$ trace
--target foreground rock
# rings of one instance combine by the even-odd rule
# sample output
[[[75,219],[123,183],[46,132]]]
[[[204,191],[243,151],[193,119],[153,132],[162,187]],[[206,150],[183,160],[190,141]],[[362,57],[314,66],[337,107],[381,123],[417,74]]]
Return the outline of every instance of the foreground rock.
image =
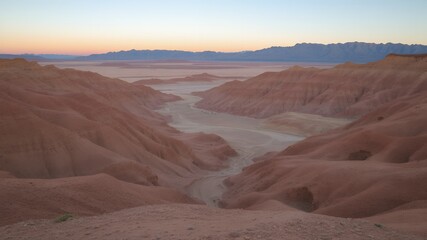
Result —
[[[320,239],[387,239],[391,240],[412,239],[423,239],[422,237],[403,232],[399,232],[382,225],[362,220],[344,219],[292,211],[285,212],[232,210],[225,210],[194,205],[173,205],[147,206],[129,209],[94,217],[78,217],[58,224],[53,220],[47,220],[29,221],[7,226],[0,227],[1,237],[7,239],[154,239],[267,239],[287,239],[291,240]]]
[[[294,67],[281,72],[267,72],[245,81],[232,81],[204,92],[195,93],[203,98],[196,106],[205,109],[209,110],[253,117],[262,118],[290,111],[324,115],[337,117],[358,117],[380,106],[397,98],[408,96],[427,89],[427,55],[390,55],[382,61],[365,64],[359,64],[345,63],[330,69],[323,69]]]

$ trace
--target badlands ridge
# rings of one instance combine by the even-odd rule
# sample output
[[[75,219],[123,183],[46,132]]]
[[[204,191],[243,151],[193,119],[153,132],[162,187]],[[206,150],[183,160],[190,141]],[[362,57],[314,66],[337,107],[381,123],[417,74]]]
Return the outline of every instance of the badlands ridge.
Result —
[[[92,73],[41,65],[23,60],[0,60],[0,202],[0,234],[11,239],[41,238],[46,239],[73,239],[89,237],[108,239],[126,238],[131,239],[391,239],[423,239],[427,233],[427,115],[427,55],[391,55],[382,61],[366,64],[345,63],[329,69],[295,67],[278,73],[268,72],[244,81],[232,81],[207,91],[194,93],[203,99],[195,105],[203,109],[260,118],[272,117],[269,123],[279,125],[289,122],[289,112],[295,112],[353,119],[352,123],[308,138],[281,151],[268,153],[237,175],[225,179],[227,188],[220,205],[229,210],[206,207],[198,200],[185,195],[185,186],[208,170],[217,170],[228,167],[227,159],[237,154],[220,136],[201,133],[182,133],[168,125],[168,118],[154,111],[167,102],[181,100],[176,96],[162,93],[141,84],[133,84]],[[66,211],[81,217],[59,224],[51,220]]]

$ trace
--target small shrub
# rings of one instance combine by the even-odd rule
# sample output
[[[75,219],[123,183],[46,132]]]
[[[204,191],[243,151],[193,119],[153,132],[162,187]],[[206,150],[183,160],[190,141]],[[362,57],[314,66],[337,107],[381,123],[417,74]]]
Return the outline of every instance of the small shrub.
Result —
[[[381,224],[375,223],[374,225],[379,228],[383,228],[383,225]]]
[[[68,220],[71,220],[73,217],[74,216],[70,213],[66,213],[62,215],[55,219],[55,222],[58,223],[64,222]]]

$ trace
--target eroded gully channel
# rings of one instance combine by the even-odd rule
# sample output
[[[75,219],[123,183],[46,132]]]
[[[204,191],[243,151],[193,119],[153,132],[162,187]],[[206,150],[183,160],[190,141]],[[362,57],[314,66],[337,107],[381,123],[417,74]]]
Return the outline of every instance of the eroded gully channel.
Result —
[[[216,206],[222,195],[225,190],[223,182],[227,177],[240,173],[242,169],[252,163],[252,159],[271,151],[279,151],[294,143],[303,139],[303,137],[277,132],[263,127],[260,120],[252,118],[237,116],[224,113],[218,113],[196,108],[193,106],[201,98],[191,95],[191,92],[207,90],[222,83],[223,82],[216,82],[212,83],[188,83],[157,85],[151,86],[154,88],[163,92],[177,95],[183,98],[183,100],[169,103],[158,112],[164,115],[168,115],[172,117],[171,126],[183,132],[201,132],[217,134],[226,140],[229,144],[239,155],[230,159],[230,163],[228,168],[218,171],[210,171],[202,177],[194,181],[186,187],[188,195],[204,201],[208,206]]]

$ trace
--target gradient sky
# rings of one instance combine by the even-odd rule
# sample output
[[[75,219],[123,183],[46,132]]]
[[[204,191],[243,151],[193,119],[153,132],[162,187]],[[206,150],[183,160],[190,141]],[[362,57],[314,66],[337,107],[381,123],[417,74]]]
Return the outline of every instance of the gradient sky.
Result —
[[[427,0],[240,0],[0,0],[0,53],[50,53],[85,54],[134,49],[175,49],[197,51],[203,50],[226,51],[252,50],[275,46],[290,46],[300,42],[329,43],[356,41],[384,43],[389,42],[415,44],[427,44]]]

